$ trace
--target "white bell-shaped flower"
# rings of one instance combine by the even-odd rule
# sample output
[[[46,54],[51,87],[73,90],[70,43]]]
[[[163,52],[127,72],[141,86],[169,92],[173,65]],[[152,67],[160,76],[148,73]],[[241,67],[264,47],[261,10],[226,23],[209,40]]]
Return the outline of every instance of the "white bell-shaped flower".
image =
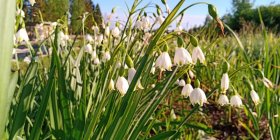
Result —
[[[186,85],[186,84],[185,80],[181,79],[180,81],[179,79],[178,85],[182,87]]]
[[[19,30],[18,31],[16,34],[16,39],[18,43],[20,43],[24,41],[27,42],[29,41],[29,38],[27,32],[25,28],[22,28]]]
[[[164,21],[164,17],[163,19],[162,15],[158,15],[160,16],[156,17],[156,22],[160,24],[162,24]]]
[[[153,74],[155,73],[156,68],[154,67],[152,67],[150,73]]]
[[[136,74],[136,70],[133,68],[129,68],[128,71],[128,83],[130,84],[131,83],[133,79],[135,74]],[[138,81],[137,86],[139,89],[143,89],[143,87],[140,82],[141,81]]]
[[[97,35],[96,38],[96,42],[99,46],[102,42],[103,40],[103,35],[101,34],[99,35]]]
[[[32,7],[36,2],[34,1],[36,0],[29,0],[29,1]]]
[[[137,20],[135,24],[135,28],[138,29],[142,29],[142,22],[139,20]]]
[[[219,105],[223,106],[229,104],[229,100],[227,96],[223,94],[222,93],[219,97],[218,102]]]
[[[157,59],[155,63],[155,66],[159,68],[164,71],[166,70],[171,71],[172,64],[171,59],[168,53],[167,52],[163,52]]]
[[[111,78],[109,85],[109,89],[111,90],[115,90],[115,85],[113,80]]]
[[[97,26],[92,26],[92,29],[94,32],[96,36],[99,32],[99,27]]]
[[[25,12],[23,10],[19,9],[18,9],[16,13],[17,13],[17,15],[24,18],[25,16]]]
[[[191,92],[190,97],[190,101],[192,105],[199,104],[200,106],[204,105],[202,104],[207,102],[207,100],[206,96],[203,90],[199,88],[196,88]]]
[[[92,53],[93,49],[92,50],[92,45],[91,44],[87,44],[84,48],[84,51],[88,53]]]
[[[201,63],[205,63],[205,58],[204,54],[199,46],[198,46],[194,48],[192,54],[192,59],[194,63],[197,63],[198,59]]]
[[[93,63],[96,65],[100,64],[100,61],[98,57],[96,57],[95,59],[94,57]]]
[[[113,37],[118,38],[120,34],[120,31],[118,27],[114,27],[116,28],[113,28],[112,33]]]
[[[110,28],[107,26],[105,29],[104,34],[108,37],[110,34]]]
[[[94,59],[98,56],[97,55],[96,50],[93,50],[91,54],[93,60]]]
[[[192,58],[190,54],[185,48],[181,47],[180,48],[176,48],[174,58],[174,63],[177,65],[182,65],[192,63]]]
[[[150,22],[148,17],[143,16],[141,19],[141,27],[142,29],[146,29],[150,28]]]
[[[231,106],[236,107],[241,107],[242,105],[242,101],[239,95],[235,95],[231,97],[230,102]]]
[[[109,60],[110,60],[111,56],[109,51],[107,51],[103,53],[102,57],[102,61],[105,62]]]
[[[30,56],[26,56],[23,60],[24,62],[28,64],[31,63],[31,57]]]
[[[255,105],[256,103],[256,105],[260,103],[260,99],[258,94],[257,94],[255,90],[251,90],[250,93],[251,98],[254,103]]]
[[[91,35],[90,34],[86,34],[85,38],[87,42],[91,42],[89,43],[93,42],[93,39]]]
[[[226,90],[228,90],[229,86],[229,81],[230,83],[229,77],[227,73],[224,73],[221,80],[221,88],[223,94],[224,92],[225,94]]]
[[[118,77],[116,84],[116,87],[119,92],[120,92],[121,96],[124,96],[126,93],[129,87],[128,81],[123,77]]]
[[[193,88],[191,84],[186,84],[183,88],[181,92],[181,95],[186,98],[190,96],[190,95],[193,90]]]

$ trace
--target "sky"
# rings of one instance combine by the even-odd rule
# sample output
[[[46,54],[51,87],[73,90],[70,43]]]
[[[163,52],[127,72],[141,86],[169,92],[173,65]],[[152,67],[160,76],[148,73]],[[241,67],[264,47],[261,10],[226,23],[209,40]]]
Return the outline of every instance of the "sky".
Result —
[[[116,12],[115,16],[116,16],[121,20],[125,20],[126,14],[127,13],[126,6],[126,2],[130,8],[131,7],[133,3],[134,0],[93,0],[94,4],[99,4],[102,12],[105,16],[110,14],[111,11],[113,7],[116,7]],[[207,5],[198,5],[193,7],[186,11],[183,20],[182,24],[183,28],[188,29],[195,26],[201,25],[203,24],[208,13],[208,10]],[[206,2],[215,5],[218,11],[219,16],[222,16],[227,13],[231,12],[232,7],[231,2],[231,0],[186,0],[182,7],[185,7],[193,3],[198,2]],[[254,2],[254,7],[257,7],[262,5],[279,4],[280,4],[280,0],[250,0]],[[161,6],[162,9],[165,9],[163,4],[161,4],[161,0],[143,0],[142,5],[141,3],[140,7],[145,5],[149,3],[155,3]],[[166,0],[171,10],[180,0]],[[147,11],[154,9],[153,10],[156,8],[151,8]]]

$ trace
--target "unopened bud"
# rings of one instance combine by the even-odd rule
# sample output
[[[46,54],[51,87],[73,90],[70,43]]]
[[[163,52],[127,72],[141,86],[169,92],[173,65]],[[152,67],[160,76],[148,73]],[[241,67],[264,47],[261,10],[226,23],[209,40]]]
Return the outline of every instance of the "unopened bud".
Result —
[[[134,65],[133,61],[129,55],[126,55],[126,57],[125,61],[129,68],[133,68],[134,66]]]
[[[197,45],[198,47],[198,42],[196,38],[194,36],[190,35],[190,41],[192,45],[196,47]]]
[[[208,10],[209,14],[213,17],[212,18],[216,19],[218,17],[217,10],[215,6],[211,4],[208,4]]]
[[[223,73],[227,73],[229,71],[230,65],[228,62],[224,61],[223,66]]]

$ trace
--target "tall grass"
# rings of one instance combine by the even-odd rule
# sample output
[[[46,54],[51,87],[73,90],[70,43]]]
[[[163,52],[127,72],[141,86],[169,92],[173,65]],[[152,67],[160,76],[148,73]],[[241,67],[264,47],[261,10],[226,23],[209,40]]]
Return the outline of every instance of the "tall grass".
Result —
[[[15,9],[15,2],[14,0],[10,1],[1,0],[0,3],[0,28],[1,26],[0,33],[1,31],[0,38],[0,68],[1,66],[0,73],[1,73],[0,80],[0,109],[3,113],[0,120],[0,139],[2,138],[5,127],[8,114],[10,105],[12,99],[15,86],[17,78],[16,74],[12,76],[11,75],[11,60],[12,56],[13,40],[14,29]]]

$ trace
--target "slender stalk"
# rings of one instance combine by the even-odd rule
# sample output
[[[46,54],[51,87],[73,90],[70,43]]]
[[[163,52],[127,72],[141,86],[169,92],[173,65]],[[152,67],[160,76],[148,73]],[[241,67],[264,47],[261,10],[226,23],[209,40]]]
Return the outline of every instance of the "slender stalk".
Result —
[[[8,113],[9,109],[9,104],[10,106],[11,101],[7,100],[8,94],[8,89],[10,80],[10,76],[11,72],[10,73],[11,65],[12,52],[13,44],[13,39],[15,20],[15,0],[11,0],[7,1],[5,0],[1,0],[0,3],[0,14],[1,12],[0,21],[0,28],[1,26],[0,33],[0,68],[1,66],[0,73],[1,73],[0,80],[0,110],[5,114],[2,114],[0,121],[0,140],[3,136],[3,135],[5,128]]]

